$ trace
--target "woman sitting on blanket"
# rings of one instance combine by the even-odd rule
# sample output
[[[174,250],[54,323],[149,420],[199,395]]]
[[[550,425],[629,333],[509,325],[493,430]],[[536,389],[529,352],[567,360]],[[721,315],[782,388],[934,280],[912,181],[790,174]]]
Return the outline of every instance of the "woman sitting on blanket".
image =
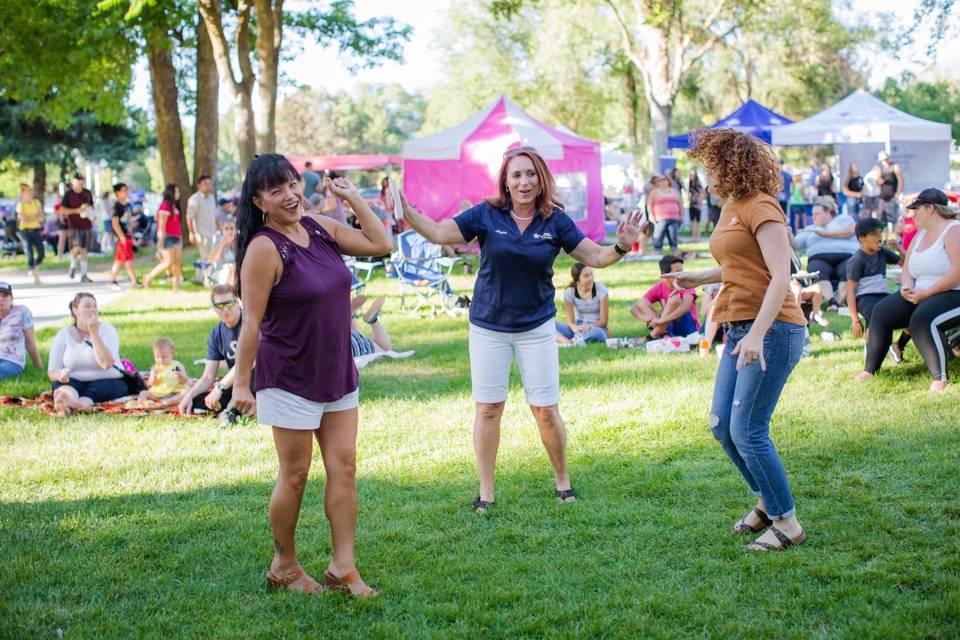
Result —
[[[378,352],[392,351],[392,341],[382,324],[378,321],[379,313],[385,301],[385,296],[380,296],[374,300],[367,312],[362,317],[364,322],[370,326],[372,331],[372,339],[361,332],[358,324],[354,319],[351,329],[351,351],[354,358],[365,356]],[[359,312],[367,300],[364,295],[359,295],[350,302],[355,314]]]
[[[128,393],[121,369],[117,366],[120,361],[119,350],[119,337],[115,328],[108,323],[100,320],[96,300],[91,293],[81,292],[76,295],[69,306],[74,322],[60,331],[55,337],[51,347],[48,368],[48,375],[54,391],[54,412],[63,417],[75,411],[85,411],[96,404],[120,398]]]

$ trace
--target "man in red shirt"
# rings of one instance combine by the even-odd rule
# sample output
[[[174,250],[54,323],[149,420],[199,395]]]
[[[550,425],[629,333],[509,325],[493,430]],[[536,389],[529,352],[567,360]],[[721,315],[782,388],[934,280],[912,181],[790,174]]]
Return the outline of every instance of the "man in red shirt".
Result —
[[[95,214],[93,197],[91,192],[84,187],[84,178],[76,173],[71,181],[71,187],[64,195],[61,202],[60,213],[67,216],[67,235],[70,248],[70,265],[69,276],[72,280],[76,274],[77,263],[79,258],[81,277],[81,282],[88,283],[93,281],[87,276],[88,266],[88,260],[87,256],[93,237],[93,225],[92,220]]]
[[[685,337],[700,330],[696,301],[696,293],[694,289],[675,289],[673,279],[661,277],[661,280],[651,287],[630,309],[633,316],[647,323],[651,338],[659,338],[665,335],[676,337]],[[663,256],[659,263],[661,275],[683,270],[683,259],[678,256]],[[653,305],[660,304],[659,312]]]

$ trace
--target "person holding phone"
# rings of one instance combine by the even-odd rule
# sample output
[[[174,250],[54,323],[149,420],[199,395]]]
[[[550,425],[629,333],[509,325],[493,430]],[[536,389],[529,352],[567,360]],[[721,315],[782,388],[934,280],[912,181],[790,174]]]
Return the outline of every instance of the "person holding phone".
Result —
[[[115,366],[120,362],[118,333],[112,325],[100,320],[96,299],[91,293],[81,292],[74,297],[69,306],[73,324],[62,329],[55,337],[51,346],[48,364],[48,375],[54,391],[54,409],[57,414],[64,415],[88,409],[95,404],[116,399],[126,395],[128,388],[121,370]]]
[[[720,266],[705,272],[664,274],[683,289],[719,282],[723,284],[713,307],[713,320],[727,325],[727,340],[716,377],[709,427],[758,500],[756,507],[732,526],[735,534],[764,532],[749,548],[760,551],[782,550],[805,541],[805,534],[796,516],[796,509],[784,466],[769,434],[770,420],[784,387],[804,348],[805,318],[789,287],[791,249],[786,217],[777,199],[782,187],[777,160],[771,147],[750,135],[729,129],[700,130],[694,133],[690,158],[703,162],[712,188],[723,201],[721,216],[709,242],[710,251]]]

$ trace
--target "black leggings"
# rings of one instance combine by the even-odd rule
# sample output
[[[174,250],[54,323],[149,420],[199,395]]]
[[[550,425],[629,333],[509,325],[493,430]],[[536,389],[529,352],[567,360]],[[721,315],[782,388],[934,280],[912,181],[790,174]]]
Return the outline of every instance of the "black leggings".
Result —
[[[909,327],[910,333],[934,380],[947,380],[947,343],[944,331],[960,324],[960,289],[936,294],[916,305],[904,299],[899,293],[891,294],[876,305],[873,311],[869,328],[865,371],[875,373],[879,368],[891,344],[893,331]]]

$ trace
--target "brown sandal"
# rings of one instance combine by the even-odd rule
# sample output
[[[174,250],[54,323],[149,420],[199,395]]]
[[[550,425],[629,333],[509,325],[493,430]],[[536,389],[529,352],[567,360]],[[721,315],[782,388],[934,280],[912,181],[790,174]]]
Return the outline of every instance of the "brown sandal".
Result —
[[[348,586],[361,581],[359,574],[356,570],[352,570],[343,576],[339,577],[335,576],[328,570],[324,575],[326,587],[331,590],[344,592],[355,597],[376,597],[379,595],[375,590],[368,586],[366,586],[367,591],[358,593],[352,592]]]
[[[271,590],[282,590],[299,591],[312,596],[325,590],[325,586],[318,584],[314,588],[306,589],[300,589],[289,586],[300,579],[307,576],[306,572],[301,568],[299,568],[287,575],[282,577],[275,576],[270,570],[266,574],[266,579],[268,586]]]
[[[791,546],[801,544],[806,540],[805,531],[801,530],[800,534],[797,537],[792,539],[779,529],[774,526],[769,527],[779,542],[780,546],[758,541],[753,542],[749,547],[750,550],[757,551],[781,551],[785,550]]]
[[[755,507],[752,511],[742,518],[732,526],[732,532],[739,535],[751,533],[757,533],[772,525],[772,520],[768,517],[767,513],[758,507]],[[751,513],[755,514],[760,519],[761,524],[757,526],[751,526],[746,523],[747,518]]]

